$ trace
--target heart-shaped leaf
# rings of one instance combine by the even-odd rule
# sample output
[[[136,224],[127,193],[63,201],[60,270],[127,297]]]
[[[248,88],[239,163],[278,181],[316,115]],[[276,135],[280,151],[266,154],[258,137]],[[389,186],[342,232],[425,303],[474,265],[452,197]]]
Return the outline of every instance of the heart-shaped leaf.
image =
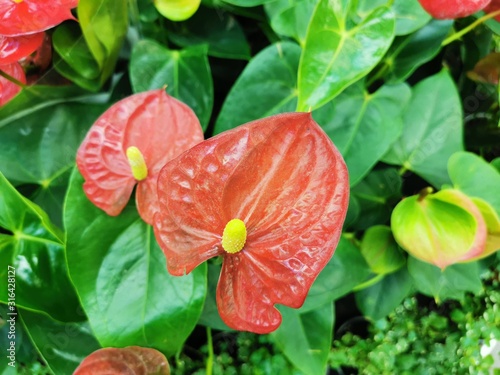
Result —
[[[167,355],[172,355],[178,352],[193,329],[201,313],[206,292],[206,265],[200,266],[189,275],[182,277],[171,276],[166,269],[165,259],[153,236],[152,229],[141,220],[134,207],[129,207],[117,218],[109,216],[94,206],[85,195],[82,188],[83,178],[76,170],[71,179],[66,200],[64,216],[67,233],[66,253],[70,274],[81,300],[83,306],[98,340],[102,346],[119,346],[136,345],[156,347]]]
[[[325,104],[347,87],[367,74],[382,58],[388,49],[394,37],[395,20],[393,11],[386,6],[378,7],[358,23],[354,24],[351,19],[351,12],[355,2],[342,0],[320,0],[317,4],[307,32],[305,46],[300,62],[298,80],[299,96],[297,109],[302,112],[318,108]]]

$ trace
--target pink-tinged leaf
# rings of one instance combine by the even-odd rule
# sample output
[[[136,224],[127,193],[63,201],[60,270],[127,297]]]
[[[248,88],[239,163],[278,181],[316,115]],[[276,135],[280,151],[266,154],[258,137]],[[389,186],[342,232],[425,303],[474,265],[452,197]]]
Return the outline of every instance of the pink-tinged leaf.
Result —
[[[126,154],[127,147],[135,146],[141,151],[148,169],[148,178],[139,182],[136,200],[140,215],[147,223],[152,223],[153,215],[156,210],[156,188],[157,174],[166,162],[203,140],[203,133],[198,120],[192,110],[184,104],[166,94],[163,88],[130,96],[118,102],[105,112],[92,126],[77,153],[77,166],[85,179],[84,190],[91,201],[110,215],[118,215],[127,203],[137,181],[134,178]]]
[[[21,87],[1,76],[0,77],[0,107],[6,103],[14,97],[21,89]],[[26,77],[24,71],[19,63],[15,62],[10,64],[4,65],[0,65],[0,70],[24,84],[26,83]]]
[[[437,19],[452,19],[465,17],[473,14],[485,8],[492,0],[419,0],[420,3],[425,10],[432,16]]]
[[[0,34],[8,36],[16,36],[36,33],[44,31],[57,25],[65,20],[74,19],[70,10],[78,5],[78,0],[23,0],[18,2],[11,0],[0,0]]]
[[[0,65],[10,64],[16,62],[25,57],[33,53],[36,49],[40,47],[44,39],[45,33],[41,32],[35,34],[11,37],[0,35]]]
[[[281,316],[273,306],[277,303],[297,308],[302,305],[312,283],[332,256],[339,239],[348,204],[349,184],[346,166],[339,152],[308,113],[288,113],[252,122],[212,138],[195,147],[168,164],[160,173],[158,188],[160,211],[155,217],[155,233],[166,255],[168,268],[171,273],[178,275],[191,271],[197,264],[217,254],[224,254],[223,268],[217,292],[217,301],[220,315],[229,327],[260,333],[267,333],[276,329],[281,322]],[[235,254],[225,253],[221,245],[221,236],[228,221],[235,218],[243,220],[247,229],[247,239],[243,250]]]
[[[126,374],[131,375],[170,375],[170,370],[168,362],[164,355],[155,349],[145,348],[134,346],[123,348],[106,348],[97,350],[84,359],[77,369],[74,371],[73,375],[122,375]]]

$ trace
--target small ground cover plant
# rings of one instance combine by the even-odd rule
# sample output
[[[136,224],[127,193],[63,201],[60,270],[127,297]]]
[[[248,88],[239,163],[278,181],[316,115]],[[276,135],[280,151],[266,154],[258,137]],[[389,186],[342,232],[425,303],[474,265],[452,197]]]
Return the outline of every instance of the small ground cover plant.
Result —
[[[500,261],[500,125],[499,121],[500,5],[496,0],[443,1],[407,0],[226,0],[222,1],[104,0],[0,0],[0,342],[2,346],[1,374],[229,374],[426,373],[430,369],[453,373],[488,373],[498,354],[481,350],[500,340],[498,300]]]

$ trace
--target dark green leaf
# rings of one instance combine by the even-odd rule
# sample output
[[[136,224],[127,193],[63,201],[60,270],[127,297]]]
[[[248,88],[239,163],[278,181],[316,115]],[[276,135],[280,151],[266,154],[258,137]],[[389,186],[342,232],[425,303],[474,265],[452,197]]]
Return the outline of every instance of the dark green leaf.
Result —
[[[272,1],[274,0],[223,0],[223,2],[237,6],[242,7],[253,7],[267,3]]]
[[[434,297],[438,302],[448,299],[462,300],[466,292],[471,292],[477,295],[482,289],[482,285],[480,277],[480,268],[478,262],[456,264],[448,267],[443,271],[439,268],[435,266],[419,260],[410,256],[408,259],[408,269],[416,287],[422,293]]]
[[[472,197],[478,197],[490,203],[500,216],[500,172],[480,157],[472,153],[466,152],[458,152],[451,156],[448,163],[448,169],[450,178],[453,183],[454,187],[462,191]]]
[[[285,355],[295,367],[307,375],[325,374],[328,355],[330,351],[334,319],[334,312],[333,305],[331,302],[309,312],[301,314],[299,311],[285,307],[279,307],[283,317],[283,321],[281,325],[271,336],[278,347],[280,347]]]
[[[250,59],[250,48],[246,40],[242,29],[237,20],[228,13],[208,8],[202,7],[191,18],[184,22],[172,23],[173,30],[169,32],[168,37],[179,46],[186,47],[199,44],[208,44],[208,55],[222,58],[241,59],[247,60]]]
[[[144,40],[137,43],[133,48],[130,65],[131,84],[135,93],[159,88],[167,86],[167,92],[191,107],[198,117],[204,129],[207,127],[213,106],[213,85],[208,62],[206,45],[192,47],[181,50],[169,50],[156,42]]]
[[[297,110],[304,111],[318,108],[325,104],[347,87],[367,74],[382,58],[388,49],[393,39],[395,23],[393,12],[387,7],[378,7],[358,24],[354,24],[350,19],[350,11],[353,5],[351,1],[339,0],[319,0],[308,28],[304,50],[300,62],[298,78],[299,97]]]
[[[359,85],[353,86],[331,102],[314,113],[314,117],[333,141],[345,159],[349,172],[351,186],[356,185],[385,154],[401,133],[403,125],[402,115],[411,95],[411,89],[405,84],[391,86],[384,86],[373,94],[366,93]]]
[[[0,234],[0,276],[6,285],[9,270],[15,269],[15,302],[17,306],[33,310],[46,312],[54,318],[63,321],[73,321],[83,319],[78,313],[80,306],[72,284],[68,277],[64,255],[63,242],[63,235],[50,221],[46,214],[39,207],[20,195],[0,172],[0,227],[11,231],[12,235]],[[5,303],[9,301],[8,287],[0,288],[0,301]]]
[[[392,168],[373,170],[368,176],[352,189],[351,197],[356,200],[360,208],[359,220],[354,223],[352,227],[358,230],[363,230],[377,224],[384,224],[389,221],[392,211],[393,206],[401,199],[402,195],[401,191],[402,185],[402,180],[396,169]]]
[[[436,187],[450,182],[447,173],[447,166],[448,158],[455,152],[463,150],[463,119],[461,102],[455,84],[447,71],[443,71],[420,82],[414,87],[411,101],[404,113],[404,123],[403,134],[382,160],[388,163],[401,165],[405,168],[418,174]]]
[[[357,305],[363,314],[365,316],[373,320],[382,319],[390,313],[408,296],[412,289],[413,281],[406,267],[394,273],[386,275],[382,280],[371,286],[356,293],[355,297]]]
[[[284,42],[269,46],[253,58],[242,73],[232,88],[225,101],[218,118],[214,130],[215,134],[231,129],[243,123],[279,113],[294,111],[297,101],[296,78],[301,49],[296,44],[289,42]]]
[[[383,64],[385,64],[384,73],[387,82],[400,82],[406,80],[416,69],[436,56],[442,48],[441,44],[448,34],[453,24],[453,20],[431,20],[427,25],[411,35],[396,38],[384,59]]]
[[[54,374],[71,374],[85,357],[95,350],[100,348],[87,323],[62,323],[54,320],[44,315],[22,309],[20,313],[23,323],[28,333],[41,355]]]
[[[110,217],[91,203],[82,190],[83,178],[76,170],[71,179],[66,200],[64,216],[67,233],[66,255],[70,273],[94,332],[102,347],[135,345],[156,348],[168,355],[172,355],[181,349],[184,342],[195,326],[201,313],[206,293],[206,264],[201,265],[188,275],[181,277],[174,277],[167,272],[165,258],[153,235],[153,230],[140,219],[135,208],[130,206],[118,217]]]
[[[359,249],[351,242],[342,236],[339,244],[332,258],[315,281],[310,290],[304,304],[300,310],[303,313],[313,310],[327,303],[337,299],[348,293],[356,286],[364,281],[370,274],[370,270]]]

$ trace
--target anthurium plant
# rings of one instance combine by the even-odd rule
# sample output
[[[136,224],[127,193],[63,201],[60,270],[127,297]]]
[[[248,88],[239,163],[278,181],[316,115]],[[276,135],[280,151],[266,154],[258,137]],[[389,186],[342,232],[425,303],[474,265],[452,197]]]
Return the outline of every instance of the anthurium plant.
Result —
[[[451,316],[449,306],[479,306],[486,289],[498,284],[500,265],[500,155],[499,91],[500,59],[500,3],[495,0],[434,1],[414,0],[56,0],[0,0],[0,343],[2,347],[0,374],[176,374],[191,373],[292,374],[321,375],[359,366],[348,358],[368,360],[360,373],[379,374],[384,350],[363,353],[374,334],[383,343],[388,321],[405,322],[408,300],[424,321],[467,321]],[[494,365],[494,352],[479,366],[477,358],[481,346],[500,339],[499,330],[476,327],[463,357],[449,373],[459,373],[466,364],[473,373]],[[414,367],[414,349],[424,346],[414,336],[410,345],[397,345],[398,361],[391,361],[392,372],[403,373]],[[351,351],[350,330],[358,336],[356,356]],[[420,350],[438,358],[439,344]],[[489,312],[484,321],[496,325]]]

